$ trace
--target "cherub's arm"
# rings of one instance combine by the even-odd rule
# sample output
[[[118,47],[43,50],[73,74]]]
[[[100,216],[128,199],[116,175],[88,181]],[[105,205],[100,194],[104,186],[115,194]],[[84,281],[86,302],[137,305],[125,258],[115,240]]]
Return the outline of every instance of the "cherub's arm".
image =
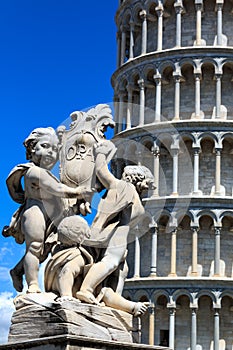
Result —
[[[109,171],[107,162],[107,158],[108,154],[113,153],[115,153],[116,148],[115,148],[114,144],[110,141],[106,141],[100,145],[97,145],[96,150],[95,148],[96,160],[96,174],[98,178],[105,188],[108,189],[114,187],[117,181],[118,181],[113,174]]]
[[[36,184],[38,182],[38,186],[45,191],[55,196],[67,198],[76,198],[85,196],[87,193],[86,189],[83,187],[77,187],[73,188],[59,182],[59,180],[48,171],[44,169],[38,167],[32,169],[28,176],[32,183],[34,179]]]

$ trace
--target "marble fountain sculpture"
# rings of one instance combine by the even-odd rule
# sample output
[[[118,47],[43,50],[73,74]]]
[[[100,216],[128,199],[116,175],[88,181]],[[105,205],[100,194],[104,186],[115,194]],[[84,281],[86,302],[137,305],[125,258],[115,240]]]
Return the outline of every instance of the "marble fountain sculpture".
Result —
[[[127,272],[127,239],[130,229],[137,225],[145,214],[141,199],[141,193],[149,188],[153,182],[153,176],[146,167],[137,165],[126,166],[121,179],[117,179],[109,169],[109,163],[117,151],[113,141],[106,140],[105,133],[108,127],[114,128],[114,123],[109,105],[100,104],[86,112],[74,112],[70,115],[71,123],[68,130],[63,125],[55,131],[52,127],[34,129],[24,142],[28,162],[16,166],[10,173],[7,179],[7,185],[11,198],[21,205],[13,215],[9,226],[5,226],[2,233],[6,237],[13,236],[18,244],[25,242],[25,254],[10,272],[15,289],[20,292],[14,300],[15,308],[9,333],[9,342],[21,341],[63,334],[69,334],[100,339],[133,342],[137,336],[138,329],[135,325],[134,319],[147,311],[146,303],[128,300],[121,296]],[[90,225],[86,219],[91,212],[93,193],[102,191],[106,192],[99,203],[96,215]],[[44,286],[45,292],[41,292],[38,281],[39,265],[47,259],[44,274]],[[60,179],[56,178],[50,171],[58,160],[60,161]],[[23,293],[23,277],[27,285],[26,293]]]

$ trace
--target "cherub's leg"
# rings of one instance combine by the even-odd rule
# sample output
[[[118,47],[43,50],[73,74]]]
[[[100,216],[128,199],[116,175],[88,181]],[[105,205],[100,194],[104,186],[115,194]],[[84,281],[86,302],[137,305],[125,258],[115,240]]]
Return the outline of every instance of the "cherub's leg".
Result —
[[[111,288],[103,288],[100,293],[98,297],[96,298],[99,303],[102,300],[105,304],[107,306],[133,314],[135,316],[139,316],[143,314],[147,309],[147,306],[143,303],[130,301],[126,299],[112,290]]]
[[[10,270],[10,274],[12,279],[13,285],[17,292],[22,292],[23,288],[23,284],[24,266],[24,255],[23,258],[16,264],[14,268]]]
[[[83,258],[81,255],[66,264],[65,265],[61,270],[58,276],[57,282],[57,286],[60,297],[65,297],[63,296],[72,297],[72,291],[74,284],[75,280],[82,271],[83,267],[85,263]]]
[[[114,271],[117,269],[124,256],[126,248],[127,242],[127,238],[128,228],[123,226],[119,226],[116,230],[113,237],[111,239],[108,247],[103,258],[100,262],[95,263],[90,269],[85,277],[79,292],[76,293],[77,298],[83,301],[92,303],[96,303],[96,301],[93,294],[97,286],[107,277]]]
[[[22,218],[21,228],[25,236],[26,248],[26,252],[24,260],[24,264],[25,276],[28,287],[27,293],[34,293],[41,292],[39,286],[38,281],[38,277],[39,265],[40,257],[43,251],[44,240],[46,225],[44,216],[42,212],[38,206],[35,205],[25,211]]]

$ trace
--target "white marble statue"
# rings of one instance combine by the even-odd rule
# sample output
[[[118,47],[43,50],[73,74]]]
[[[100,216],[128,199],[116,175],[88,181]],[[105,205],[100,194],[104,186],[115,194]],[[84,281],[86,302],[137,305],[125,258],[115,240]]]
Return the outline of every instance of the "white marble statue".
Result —
[[[145,212],[137,190],[142,191],[148,188],[153,179],[152,175],[146,167],[134,166],[126,167],[123,174],[123,179],[119,180],[109,171],[107,161],[109,154],[113,154],[113,150],[115,147],[111,141],[104,141],[101,145],[97,145],[95,149],[95,154],[96,174],[99,180],[107,190],[106,194],[99,204],[98,211],[91,227],[91,238],[83,243],[98,249],[100,258],[90,269],[85,277],[79,292],[76,293],[76,297],[81,300],[90,303],[96,304],[98,302],[94,295],[97,287],[118,268],[119,264],[125,259],[127,246],[127,239],[130,228],[135,226],[142,218]]]
[[[12,199],[21,205],[17,212],[13,216],[9,227],[4,227],[3,232],[4,236],[14,236],[17,243],[26,243],[26,252],[23,258],[11,271],[14,286],[17,291],[22,291],[23,287],[22,277],[24,272],[28,288],[26,292],[31,293],[40,292],[38,281],[38,277],[39,263],[43,261],[47,256],[50,248],[49,239],[49,235],[53,233],[54,223],[58,222],[62,217],[63,213],[63,204],[61,198],[71,197],[78,198],[84,188],[80,187],[73,188],[61,183],[50,171],[55,164],[58,158],[58,138],[53,128],[38,128],[32,131],[23,143],[26,149],[26,157],[30,162],[18,165],[12,170],[7,179],[7,186]],[[22,177],[24,181],[24,190],[21,183]]]
[[[39,293],[38,276],[39,265],[51,252],[51,257],[45,269],[45,291],[55,293],[60,301],[66,300],[110,307],[138,316],[145,312],[147,308],[144,303],[126,300],[121,294],[127,271],[127,242],[129,231],[143,219],[145,212],[140,196],[143,191],[148,189],[153,181],[153,177],[150,171],[144,166],[126,166],[121,179],[117,179],[110,171],[108,165],[116,151],[116,146],[110,141],[106,141],[104,133],[108,126],[114,127],[110,108],[106,105],[99,105],[86,112],[75,112],[71,114],[72,122],[68,131],[65,127],[60,127],[57,136],[53,128],[40,128],[33,130],[24,142],[28,163],[16,166],[9,175],[7,181],[8,190],[13,200],[22,205],[13,216],[9,226],[4,227],[3,232],[4,237],[13,236],[17,243],[26,243],[26,251],[24,256],[20,261],[11,271],[14,286],[17,291],[23,291],[23,273],[27,283],[27,293]],[[96,215],[90,227],[87,222],[80,214],[84,216],[91,212],[91,203],[93,194],[103,189],[107,190],[99,204]],[[50,171],[57,161],[59,156],[61,168],[59,181]],[[20,183],[24,179],[24,186]]]

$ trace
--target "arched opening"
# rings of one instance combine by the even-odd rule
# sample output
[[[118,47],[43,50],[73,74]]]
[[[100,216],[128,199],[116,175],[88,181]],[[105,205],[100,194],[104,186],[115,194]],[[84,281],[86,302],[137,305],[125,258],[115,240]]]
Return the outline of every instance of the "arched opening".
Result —
[[[205,295],[204,295],[199,298],[198,302],[197,319],[197,344],[201,346],[203,350],[206,349],[210,349],[210,345],[214,335],[213,331],[214,327],[214,319],[213,304],[212,300],[209,296]],[[208,316],[208,322],[206,321],[207,319],[207,314]]]
[[[232,62],[230,63],[226,63],[223,67],[223,73],[221,81],[221,117],[224,119],[233,120],[233,108],[232,103],[233,87],[233,83],[232,78],[233,80],[233,64]]]
[[[176,337],[176,348],[179,349],[188,349],[190,346],[190,340],[187,334],[191,334],[191,315],[190,304],[190,300],[187,295],[183,295],[179,296],[176,302],[176,320],[175,324],[176,324],[175,334],[180,335]]]
[[[178,189],[179,195],[187,195],[193,192],[193,180],[194,176],[193,163],[193,152],[192,145],[193,141],[189,138],[185,136],[181,140],[179,144],[180,149],[179,150],[179,159],[178,168],[179,166],[178,173],[179,174],[178,181]]]
[[[215,243],[215,239],[213,227],[213,220],[210,216],[206,215],[202,215],[199,221],[199,225],[200,229],[198,233],[198,264],[201,265],[202,271],[202,275],[207,277],[214,274],[214,259]]]
[[[210,194],[215,192],[215,175],[216,159],[214,147],[214,141],[210,137],[206,137],[201,140],[201,152],[199,155],[199,186],[204,195],[210,195]]]
[[[233,276],[233,259],[232,255],[233,245],[233,215],[231,216],[230,216],[226,214],[223,218],[222,220],[221,239],[221,255],[222,265],[224,264],[225,269],[224,274],[227,277],[232,278]]]
[[[153,123],[155,119],[155,84],[153,76],[154,76],[155,72],[155,70],[153,69],[151,69],[147,72],[146,77],[146,85],[145,106],[145,122],[146,124],[151,123]]]
[[[205,119],[212,119],[215,105],[216,105],[216,82],[214,79],[214,68],[213,64],[209,63],[204,63],[202,66],[202,70],[201,91],[201,109],[204,113]]]
[[[170,121],[173,119],[174,115],[174,84],[173,73],[173,69],[170,65],[169,67],[165,68],[162,74],[162,82],[161,103],[161,121]]]
[[[220,337],[220,341],[219,343],[223,346],[219,348],[221,349],[232,349],[233,342],[232,339],[232,326],[230,320],[232,319],[233,303],[233,296],[231,295],[222,297],[221,304],[221,309],[219,310],[220,326],[220,332],[219,339]]]
[[[157,4],[154,2],[152,2],[149,7],[148,16],[148,37],[147,52],[152,52],[156,51],[157,45],[157,16],[155,8],[156,8]]]
[[[192,263],[191,259],[192,257],[192,232],[190,228],[190,224],[191,218],[187,215],[185,215],[182,219],[178,226],[179,228],[177,235],[177,255],[176,253],[177,258],[176,263],[177,261],[177,275],[180,276],[186,276],[190,267]]]
[[[193,72],[193,66],[190,64],[184,64],[182,67],[181,71],[183,79],[181,80],[180,89],[180,118],[181,120],[185,120],[190,119],[195,110],[195,84]]]
[[[161,141],[160,150],[160,165],[159,178],[159,182],[160,196],[167,196],[171,194],[173,190],[173,185],[172,187],[173,181],[173,161],[171,153],[171,139],[167,138]]]
[[[164,214],[159,218],[158,223],[159,232],[158,233],[158,242],[157,247],[158,245],[157,258],[157,275],[160,277],[164,276],[168,276],[170,272],[171,250],[171,234],[167,229],[169,220],[169,216]]]
[[[155,344],[158,344],[162,346],[169,346],[169,313],[167,307],[167,303],[168,301],[166,296],[164,295],[160,295],[162,296],[159,296],[156,302],[155,309],[155,313],[156,317],[155,322]]]
[[[233,180],[232,176],[233,170],[233,134],[232,137],[228,137],[224,138],[223,142],[223,146],[221,154],[221,185],[224,186],[226,196],[232,196],[233,194]]]

